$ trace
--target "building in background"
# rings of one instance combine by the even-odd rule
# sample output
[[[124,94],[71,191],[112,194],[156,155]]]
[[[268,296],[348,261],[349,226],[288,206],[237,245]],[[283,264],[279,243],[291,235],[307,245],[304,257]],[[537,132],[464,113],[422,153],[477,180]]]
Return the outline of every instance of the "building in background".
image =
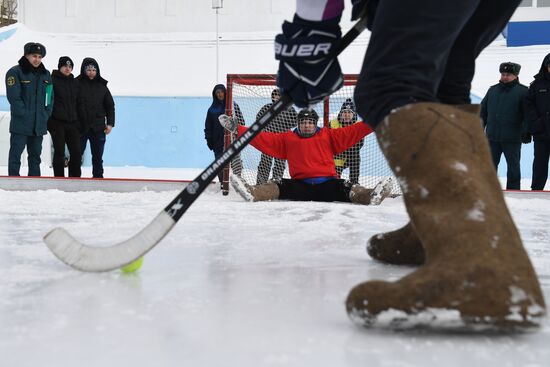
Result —
[[[67,33],[148,33],[171,32],[213,32],[215,27],[215,13],[210,0],[96,0],[92,1],[80,0],[47,1],[41,0],[19,0],[18,19],[32,30],[44,32]],[[296,0],[225,0],[219,13],[223,22],[224,30],[235,32],[279,30],[282,18],[293,15]]]
[[[550,0],[523,0],[507,27],[506,34],[508,46],[522,46],[548,44],[550,45]]]

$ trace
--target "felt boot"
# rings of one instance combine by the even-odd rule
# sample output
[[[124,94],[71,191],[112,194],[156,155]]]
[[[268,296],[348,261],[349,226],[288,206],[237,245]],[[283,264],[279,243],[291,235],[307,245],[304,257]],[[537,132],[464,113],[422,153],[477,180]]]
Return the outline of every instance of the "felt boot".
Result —
[[[416,103],[393,111],[375,130],[379,144],[401,186],[407,211],[425,253],[425,263],[419,269],[395,282],[372,281],[359,284],[351,290],[345,303],[351,319],[365,326],[397,328],[431,328],[447,330],[513,330],[523,330],[539,325],[545,313],[545,303],[537,278],[506,205],[491,159],[487,142],[478,117],[451,106],[434,103]]]
[[[267,182],[269,183],[254,186],[250,186],[250,191],[253,197],[253,201],[264,201],[275,200],[279,198],[280,193],[279,188],[277,184],[273,182]]]
[[[379,261],[396,265],[420,265],[424,263],[424,250],[420,241],[410,222],[401,228],[391,232],[378,234],[370,238],[367,244],[367,253],[373,258]]]
[[[362,186],[358,184],[353,185],[350,190],[349,197],[351,202],[366,205],[379,205],[384,199],[390,195],[393,188],[393,180],[390,176],[377,183],[377,184],[373,189],[369,189]]]
[[[422,265],[425,257],[423,247],[414,230],[413,225],[409,222],[407,225],[391,232],[377,234],[369,239],[367,243],[367,253],[373,258],[379,261],[396,265]],[[480,105],[476,104],[462,104],[453,106],[465,112],[479,116],[480,112]]]

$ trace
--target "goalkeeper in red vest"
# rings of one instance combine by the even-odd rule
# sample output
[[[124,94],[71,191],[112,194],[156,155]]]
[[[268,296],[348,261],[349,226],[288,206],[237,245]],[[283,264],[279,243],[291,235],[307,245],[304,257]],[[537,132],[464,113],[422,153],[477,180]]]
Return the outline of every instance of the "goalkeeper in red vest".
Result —
[[[260,132],[252,141],[251,145],[267,155],[288,161],[291,179],[285,179],[252,186],[245,183],[236,177],[232,177],[232,182],[239,193],[249,201],[260,201],[281,199],[299,201],[350,202],[368,205],[377,205],[390,194],[392,187],[392,178],[383,179],[374,189],[368,189],[359,185],[352,185],[339,178],[335,166],[333,157],[355,145],[373,131],[367,124],[356,124],[338,129],[321,128],[317,126],[319,116],[313,109],[305,108],[298,113],[296,129],[281,133]],[[248,128],[239,125],[230,117],[222,114],[219,118],[221,124],[230,131],[237,131],[240,137]]]

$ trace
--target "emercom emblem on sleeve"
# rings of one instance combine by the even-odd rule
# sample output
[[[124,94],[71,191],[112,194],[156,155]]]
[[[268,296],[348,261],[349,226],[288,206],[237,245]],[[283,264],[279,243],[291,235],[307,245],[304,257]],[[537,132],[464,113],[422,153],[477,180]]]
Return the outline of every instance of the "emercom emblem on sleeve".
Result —
[[[9,76],[7,79],[7,86],[10,87],[14,85],[15,85],[15,77],[13,76]]]

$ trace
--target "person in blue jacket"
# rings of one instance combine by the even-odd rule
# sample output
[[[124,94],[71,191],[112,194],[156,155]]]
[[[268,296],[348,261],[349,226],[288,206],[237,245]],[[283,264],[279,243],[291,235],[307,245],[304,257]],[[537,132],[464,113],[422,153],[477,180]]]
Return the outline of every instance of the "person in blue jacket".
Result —
[[[222,154],[224,150],[224,129],[220,124],[218,120],[219,116],[226,113],[226,87],[222,84],[217,84],[212,91],[212,95],[213,101],[207,112],[204,132],[208,148],[213,151],[215,159],[218,159]],[[233,115],[241,125],[244,125],[244,118],[238,104],[234,102],[233,105]],[[236,174],[240,174],[240,163],[231,165]],[[223,178],[221,170],[218,176],[218,178],[221,184]],[[239,159],[235,157],[234,162],[239,161]]]
[[[10,105],[11,120],[9,129],[10,133],[10,145],[8,163],[8,176],[20,176],[21,156],[26,146],[28,157],[28,176],[41,176],[40,168],[43,136],[47,133],[47,121],[52,112],[53,96],[53,91],[51,75],[42,62],[46,54],[46,49],[41,43],[30,42],[24,45],[24,56],[18,61],[18,65],[14,66],[7,71],[5,81],[7,98]]]

